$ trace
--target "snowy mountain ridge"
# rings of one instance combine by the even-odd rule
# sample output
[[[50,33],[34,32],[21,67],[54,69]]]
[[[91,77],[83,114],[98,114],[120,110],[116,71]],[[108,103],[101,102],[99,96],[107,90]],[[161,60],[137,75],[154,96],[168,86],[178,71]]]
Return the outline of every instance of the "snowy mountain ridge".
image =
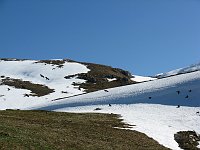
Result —
[[[176,75],[188,73],[198,71],[200,70],[200,63],[196,63],[198,64],[193,64],[187,67],[177,69],[170,71],[166,73],[161,73],[154,76],[157,78],[163,78]]]

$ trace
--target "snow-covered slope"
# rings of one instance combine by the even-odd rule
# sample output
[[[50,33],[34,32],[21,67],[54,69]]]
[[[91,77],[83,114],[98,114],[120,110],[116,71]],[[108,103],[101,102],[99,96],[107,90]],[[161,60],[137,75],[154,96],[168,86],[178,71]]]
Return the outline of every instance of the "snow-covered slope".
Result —
[[[193,130],[200,134],[200,117],[197,113],[200,109],[200,71],[195,72],[184,74],[142,83],[115,88],[100,91],[67,99],[49,102],[44,105],[42,105],[30,108],[28,109],[42,109],[56,111],[83,112],[90,112],[113,113],[121,114],[124,121],[132,125],[137,125],[131,129],[136,130],[144,133],[153,138],[165,146],[175,150],[180,149],[174,139],[174,134],[179,131]],[[94,111],[96,107],[102,109],[99,111]],[[111,104],[111,107],[108,105]]]
[[[174,70],[171,71],[166,73],[161,73],[154,76],[157,78],[163,78],[176,75],[181,74],[189,73],[192,72],[196,71],[200,71],[200,63],[196,63],[198,64],[194,64],[184,68],[181,68]]]
[[[158,78],[148,77],[147,77],[135,75],[134,76],[132,79],[133,81],[140,82],[145,82],[155,80]]]
[[[106,91],[103,90],[71,98],[56,101],[48,103],[46,107],[42,107],[48,109],[53,110],[64,107],[70,107],[101,104],[128,104],[143,103],[160,104],[177,106],[178,105],[185,106],[198,107],[200,106],[200,102],[199,98],[200,94],[200,71],[196,71],[198,72],[189,73],[162,79],[146,82],[114,88],[109,89]]]
[[[26,107],[43,102],[49,101],[49,99],[53,99],[55,98],[75,95],[84,93],[84,89],[78,89],[78,87],[73,85],[74,82],[79,83],[86,82],[83,80],[75,77],[68,79],[63,78],[68,75],[72,75],[80,73],[87,73],[89,70],[85,65],[73,62],[66,62],[60,67],[57,65],[44,63],[32,60],[14,61],[16,60],[7,61],[1,60],[0,63],[0,83],[4,79],[8,78],[11,79],[20,79],[23,81],[29,81],[33,84],[39,84],[44,85],[54,90],[54,92],[44,96],[40,97],[35,96],[31,96],[31,92],[30,90],[25,89],[21,89],[6,85],[0,85],[0,100],[1,102],[0,109],[24,107]],[[28,97],[24,95],[30,94]]]
[[[95,91],[101,89],[105,87],[114,87],[127,84],[136,83],[130,79],[131,75],[128,71],[103,65],[89,63],[85,63],[77,62],[70,60],[66,59],[64,60],[60,59],[54,60],[30,60],[8,59],[0,59],[0,103],[1,101],[0,109],[17,109],[29,107],[38,104],[46,103],[51,100],[56,99],[78,95],[84,94],[91,91]]]
[[[161,79],[148,78],[139,76],[136,76],[130,80],[142,83],[107,89],[90,93],[84,93],[84,89],[81,89],[73,83],[83,83],[87,81],[77,78],[75,74],[90,72],[86,65],[75,62],[68,62],[66,61],[61,65],[28,60],[18,61],[6,61],[0,60],[0,103],[1,101],[0,109],[38,109],[54,111],[83,112],[115,113],[121,115],[125,122],[136,126],[133,126],[132,130],[136,130],[144,133],[158,141],[161,144],[172,149],[180,149],[174,139],[174,134],[179,131],[193,130],[200,134],[200,117],[198,112],[200,111],[200,70],[200,64],[191,66],[187,68],[177,70],[170,73],[163,74]],[[21,79],[24,81],[30,81],[31,83],[43,85],[47,86],[55,91],[40,97],[32,95],[30,90],[16,88],[1,83],[9,80],[9,84],[13,84],[11,79]],[[112,83],[116,82],[117,78],[106,74],[105,79],[108,83]],[[100,108],[100,111],[95,111],[95,108]],[[22,86],[20,81],[17,86]],[[91,82],[90,85],[96,85],[95,83]],[[28,93],[29,97],[24,96]],[[122,71],[122,73],[127,74],[126,72]],[[72,97],[75,95],[80,95],[78,96]],[[94,80],[89,76],[92,81]]]

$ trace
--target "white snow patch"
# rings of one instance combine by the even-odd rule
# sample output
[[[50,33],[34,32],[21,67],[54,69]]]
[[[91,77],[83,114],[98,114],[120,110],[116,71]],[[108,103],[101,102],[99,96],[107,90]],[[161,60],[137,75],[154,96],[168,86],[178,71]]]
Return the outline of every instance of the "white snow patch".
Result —
[[[79,63],[71,62],[65,62],[62,68],[59,68],[55,65],[51,64],[39,63],[35,63],[38,62],[33,60],[15,61],[6,61],[0,60],[0,68],[4,68],[0,70],[0,76],[9,77],[15,79],[21,79],[24,81],[30,81],[31,83],[45,85],[52,89],[55,89],[55,92],[49,94],[41,97],[24,97],[24,94],[30,94],[29,90],[20,89],[16,89],[11,87],[9,91],[7,90],[8,86],[0,85],[0,95],[5,95],[0,97],[0,101],[3,101],[3,104],[0,105],[0,109],[17,108],[21,109],[30,106],[38,104],[42,104],[57,98],[71,96],[84,93],[84,89],[78,89],[78,87],[74,86],[72,82],[78,83],[82,83],[86,81],[75,77],[70,79],[66,79],[63,77],[80,73],[86,73],[90,70],[84,65]],[[49,78],[49,81],[45,78],[41,77],[42,74],[45,77]],[[1,83],[1,77],[0,80]]]
[[[174,139],[174,134],[180,131],[185,131],[189,130],[193,131],[200,133],[200,128],[199,124],[200,120],[200,117],[196,115],[196,111],[200,109],[200,107],[184,107],[176,108],[175,106],[171,106],[151,104],[138,104],[122,105],[118,104],[110,107],[107,105],[98,105],[78,107],[72,107],[54,110],[56,111],[73,112],[79,113],[81,112],[104,113],[109,113],[120,114],[126,123],[131,124],[129,125],[134,125],[131,130],[136,130],[140,132],[144,133],[148,136],[151,137],[163,145],[174,150],[179,150],[178,144]],[[94,111],[95,108],[100,108],[102,110]]]
[[[194,64],[184,68],[181,68],[174,70],[171,71],[166,73],[162,73],[155,75],[155,77],[162,78],[171,76],[179,74],[183,74],[196,71],[200,71],[200,63],[196,63],[198,64]]]
[[[117,80],[116,78],[111,78],[113,79],[108,78],[106,79],[110,82]]]
[[[137,82],[151,81],[156,79],[158,78],[147,77],[135,75],[133,76],[135,77],[130,79]]]

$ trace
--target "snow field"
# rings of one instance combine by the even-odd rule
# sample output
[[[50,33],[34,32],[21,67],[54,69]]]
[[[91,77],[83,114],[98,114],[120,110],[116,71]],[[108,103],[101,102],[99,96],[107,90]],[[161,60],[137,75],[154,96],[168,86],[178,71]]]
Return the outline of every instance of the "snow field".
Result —
[[[26,60],[24,61],[0,61],[0,68],[2,68],[0,71],[0,75],[2,76],[9,77],[15,79],[21,79],[24,81],[29,81],[32,83],[45,85],[52,89],[56,89],[54,90],[56,91],[48,95],[40,97],[24,97],[24,94],[30,94],[30,90],[21,89],[17,89],[10,87],[9,86],[10,90],[8,92],[8,86],[0,86],[0,95],[5,95],[0,97],[0,101],[2,101],[3,105],[0,105],[0,109],[20,109],[34,105],[48,102],[49,101],[56,98],[70,96],[84,93],[84,89],[78,89],[78,87],[74,86],[72,82],[81,83],[85,82],[85,80],[78,79],[75,77],[71,79],[66,79],[63,77],[70,75],[72,75],[80,73],[86,73],[90,70],[85,66],[83,65],[78,63],[66,62],[64,63],[62,68],[58,68],[56,65],[41,63],[35,63],[38,61],[30,60]],[[49,80],[45,80],[47,79],[41,77],[41,75],[49,78]]]

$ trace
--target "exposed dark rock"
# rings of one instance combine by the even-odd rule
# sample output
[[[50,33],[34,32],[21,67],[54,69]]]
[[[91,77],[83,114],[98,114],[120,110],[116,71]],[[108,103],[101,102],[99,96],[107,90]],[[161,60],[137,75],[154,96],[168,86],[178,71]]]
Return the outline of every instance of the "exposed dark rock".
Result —
[[[199,146],[198,141],[200,141],[200,136],[198,135],[197,134],[195,131],[181,131],[177,133],[174,136],[175,141],[179,144],[179,147],[185,150],[199,150],[199,148],[197,148],[198,144]]]
[[[103,109],[99,108],[95,108],[94,110],[96,111],[101,110]]]
[[[70,75],[63,77],[66,79],[70,79],[76,77],[78,75]]]

